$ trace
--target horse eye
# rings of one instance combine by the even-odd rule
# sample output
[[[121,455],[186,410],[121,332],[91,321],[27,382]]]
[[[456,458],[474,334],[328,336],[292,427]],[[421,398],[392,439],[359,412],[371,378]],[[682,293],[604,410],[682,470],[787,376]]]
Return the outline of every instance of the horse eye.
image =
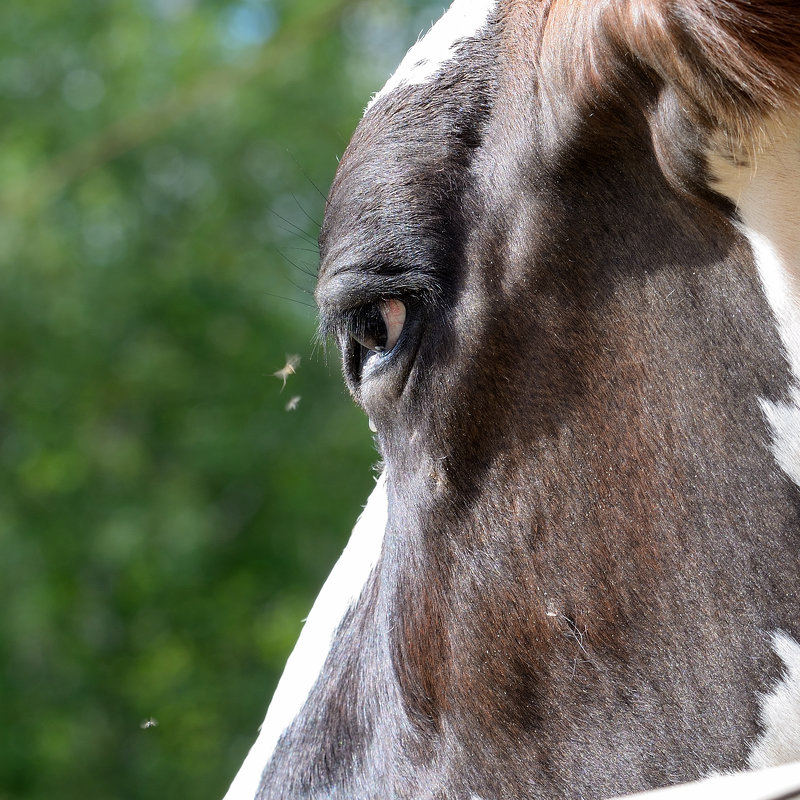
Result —
[[[350,337],[369,350],[380,353],[391,351],[397,342],[404,326],[406,314],[405,304],[395,298],[366,306],[361,309],[350,332]]]

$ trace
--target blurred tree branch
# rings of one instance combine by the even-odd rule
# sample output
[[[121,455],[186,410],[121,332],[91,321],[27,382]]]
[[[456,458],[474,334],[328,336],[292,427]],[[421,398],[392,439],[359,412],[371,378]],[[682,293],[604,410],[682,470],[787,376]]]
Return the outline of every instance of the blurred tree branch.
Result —
[[[187,86],[178,86],[160,101],[127,116],[33,171],[23,183],[13,184],[0,193],[0,208],[12,210],[18,216],[32,215],[44,208],[75,180],[152,139],[198,109],[209,106],[229,95],[244,83],[279,65],[297,49],[312,47],[337,22],[345,8],[352,5],[353,0],[334,0],[322,6],[313,5],[307,13],[299,14],[280,27],[275,36],[263,45],[259,54],[245,62],[211,70]]]

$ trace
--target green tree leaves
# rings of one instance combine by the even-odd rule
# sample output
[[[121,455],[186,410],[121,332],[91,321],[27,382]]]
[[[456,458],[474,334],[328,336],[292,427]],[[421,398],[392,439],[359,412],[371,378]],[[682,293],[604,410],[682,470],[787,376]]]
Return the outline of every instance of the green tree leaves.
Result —
[[[54,4],[9,0],[0,7],[0,485],[0,539],[5,607],[0,619],[0,681],[5,733],[0,755],[0,799],[220,797],[253,740],[275,682],[313,600],[371,487],[372,448],[366,421],[342,389],[336,354],[326,357],[314,343],[315,240],[328,182],[371,91],[377,90],[391,65],[375,64],[375,41],[399,54],[441,10],[380,0],[358,3],[319,0],[220,2],[164,0]],[[294,352],[303,359],[283,390],[273,375]]]

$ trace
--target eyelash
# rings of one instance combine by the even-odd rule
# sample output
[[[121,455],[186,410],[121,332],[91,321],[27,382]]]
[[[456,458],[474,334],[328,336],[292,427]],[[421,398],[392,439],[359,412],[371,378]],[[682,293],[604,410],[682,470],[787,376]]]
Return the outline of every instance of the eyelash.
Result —
[[[369,304],[356,309],[352,313],[344,330],[344,335],[366,349],[375,352],[385,352],[388,339],[387,327],[381,316],[378,304]]]
[[[396,298],[390,298],[363,306],[356,310],[346,330],[348,336],[367,350],[379,353],[388,353],[395,347],[403,331],[406,319],[406,306],[404,302]]]

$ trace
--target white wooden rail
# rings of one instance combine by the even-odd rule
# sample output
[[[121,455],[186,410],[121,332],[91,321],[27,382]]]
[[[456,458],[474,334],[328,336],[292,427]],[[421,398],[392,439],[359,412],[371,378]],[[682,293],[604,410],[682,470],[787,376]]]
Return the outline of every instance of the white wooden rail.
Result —
[[[792,800],[800,797],[800,761],[792,764],[756,771],[715,776],[696,782],[628,796],[625,800]]]

